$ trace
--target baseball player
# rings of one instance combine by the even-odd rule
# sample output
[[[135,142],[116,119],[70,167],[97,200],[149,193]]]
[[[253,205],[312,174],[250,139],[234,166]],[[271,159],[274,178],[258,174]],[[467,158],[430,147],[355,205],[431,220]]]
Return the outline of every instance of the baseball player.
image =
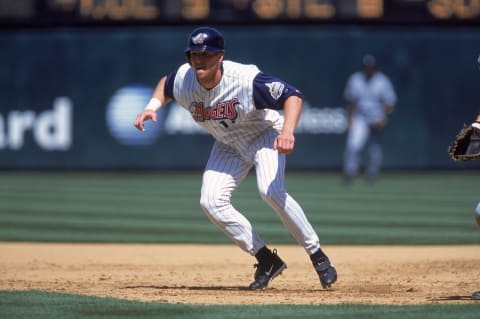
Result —
[[[454,161],[468,161],[473,160],[480,159],[480,113],[476,116],[476,121],[469,126],[464,126],[460,131],[455,137],[452,144],[449,146],[448,151],[450,158]],[[475,212],[475,216],[478,227],[480,227],[480,201],[476,207]],[[480,300],[480,290],[472,293],[472,299],[476,300]],[[479,58],[479,65],[480,63],[480,56]]]
[[[480,113],[479,113],[476,118],[476,121],[470,125],[473,125],[471,126],[477,129],[477,135],[480,136]],[[480,202],[478,202],[478,203],[475,210],[476,223],[480,229]],[[472,293],[472,299],[476,300],[480,300],[480,290],[479,290]],[[479,59],[480,61],[480,56]]]
[[[187,63],[160,79],[151,99],[144,111],[136,117],[135,126],[143,132],[145,120],[156,121],[156,111],[173,99],[192,114],[193,119],[214,137],[215,141],[203,174],[200,201],[200,205],[213,224],[219,228],[239,247],[256,258],[254,280],[248,287],[252,290],[263,289],[288,266],[278,255],[276,249],[270,250],[251,224],[231,203],[231,196],[250,170],[255,167],[258,190],[262,199],[273,208],[292,235],[308,254],[324,288],[330,287],[338,279],[335,268],[320,246],[319,239],[300,206],[285,190],[284,179],[286,156],[294,150],[294,132],[300,117],[303,97],[301,92],[287,82],[262,72],[254,65],[247,65],[224,60],[224,36],[217,30],[208,26],[194,29],[188,39],[188,46],[185,51]],[[284,112],[284,118],[278,113],[281,108]]]
[[[387,124],[387,116],[393,112],[397,99],[392,83],[387,76],[378,70],[376,60],[373,55],[368,54],[363,57],[363,70],[353,73],[348,79],[344,94],[347,103],[348,129],[347,140],[344,155],[344,166],[343,170],[346,183],[349,185],[358,174],[360,163],[360,155],[368,141],[370,144],[368,150],[369,159],[366,169],[366,174],[369,181],[374,182],[379,175],[383,160],[383,153],[380,142],[381,134]]]

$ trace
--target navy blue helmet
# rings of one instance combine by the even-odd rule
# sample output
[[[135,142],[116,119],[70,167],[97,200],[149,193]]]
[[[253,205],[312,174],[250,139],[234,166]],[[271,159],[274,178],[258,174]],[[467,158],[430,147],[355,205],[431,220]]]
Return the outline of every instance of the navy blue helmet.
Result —
[[[209,27],[199,27],[192,31],[189,37],[188,42],[188,46],[184,51],[188,59],[190,51],[201,51],[220,52],[224,52],[224,39],[222,34],[217,30],[213,28]]]

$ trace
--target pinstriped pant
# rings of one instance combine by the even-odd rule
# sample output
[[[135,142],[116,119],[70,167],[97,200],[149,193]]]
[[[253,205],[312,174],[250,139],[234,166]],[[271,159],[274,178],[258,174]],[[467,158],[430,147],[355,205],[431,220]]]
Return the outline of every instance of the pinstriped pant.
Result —
[[[202,208],[212,222],[220,229],[236,244],[245,251],[253,255],[266,244],[245,216],[235,209],[231,203],[231,195],[240,184],[252,167],[255,167],[258,191],[262,199],[275,210],[283,223],[295,239],[309,254],[313,254],[320,246],[318,237],[300,206],[286,191],[284,185],[284,177],[286,156],[271,149],[278,132],[272,129],[255,140],[244,154],[240,154],[229,146],[221,143],[215,142],[203,174],[200,203]]]

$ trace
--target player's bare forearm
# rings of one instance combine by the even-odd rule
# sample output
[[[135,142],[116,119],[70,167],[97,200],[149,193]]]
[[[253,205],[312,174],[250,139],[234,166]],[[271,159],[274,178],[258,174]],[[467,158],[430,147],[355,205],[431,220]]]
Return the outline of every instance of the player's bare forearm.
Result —
[[[144,122],[148,120],[152,120],[153,122],[157,122],[157,118],[156,111],[163,105],[164,105],[171,100],[165,95],[164,91],[166,76],[164,76],[158,83],[152,95],[152,98],[146,107],[141,113],[137,115],[134,126],[141,131],[144,131]]]
[[[356,103],[352,101],[348,101],[345,108],[346,109],[347,121],[347,129],[350,129],[352,121],[352,116],[354,111],[356,107]]]
[[[161,78],[156,87],[152,95],[152,97],[157,99],[164,105],[170,101],[170,97],[169,99],[166,95],[165,97],[164,89],[166,80],[166,76],[165,76]]]
[[[275,140],[274,149],[277,149],[280,153],[289,154],[293,151],[295,140],[294,136],[294,132],[298,124],[301,115],[302,105],[302,98],[295,96],[291,96],[284,102],[284,122],[283,127],[279,135]]]
[[[284,104],[284,124],[282,129],[282,133],[289,134],[293,135],[296,128],[300,119],[302,108],[302,99],[297,96],[291,96],[287,98]]]
[[[356,102],[352,101],[348,101],[346,104],[346,111],[348,115],[354,114],[353,113],[356,108]]]

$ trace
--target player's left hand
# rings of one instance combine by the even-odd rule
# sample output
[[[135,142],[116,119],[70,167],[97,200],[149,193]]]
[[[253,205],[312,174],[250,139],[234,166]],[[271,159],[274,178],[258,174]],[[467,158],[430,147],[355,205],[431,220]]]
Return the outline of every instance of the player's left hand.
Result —
[[[384,130],[387,124],[387,119],[388,118],[384,117],[383,118],[374,123],[370,126],[373,131],[376,132],[380,132]]]
[[[448,149],[448,153],[453,161],[467,161],[476,159],[480,159],[480,123],[474,123],[470,126],[464,126],[455,137],[452,143]]]
[[[277,137],[274,142],[273,149],[278,151],[280,153],[288,155],[289,154],[293,152],[295,140],[293,134],[280,133]]]

